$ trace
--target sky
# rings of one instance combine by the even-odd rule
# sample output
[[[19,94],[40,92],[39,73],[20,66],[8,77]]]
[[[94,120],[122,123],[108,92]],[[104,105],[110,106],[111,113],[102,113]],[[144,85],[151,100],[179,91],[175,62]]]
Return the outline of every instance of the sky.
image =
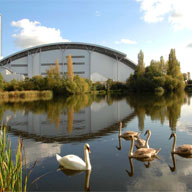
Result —
[[[58,42],[82,42],[101,45],[126,53],[128,58],[138,64],[137,56],[141,49],[144,54],[144,61],[146,66],[149,65],[151,60],[159,60],[161,55],[167,60],[171,49],[174,48],[181,67],[181,72],[185,73],[189,71],[192,75],[192,20],[192,0],[0,0],[0,13],[2,16],[2,58],[19,51],[37,45]]]

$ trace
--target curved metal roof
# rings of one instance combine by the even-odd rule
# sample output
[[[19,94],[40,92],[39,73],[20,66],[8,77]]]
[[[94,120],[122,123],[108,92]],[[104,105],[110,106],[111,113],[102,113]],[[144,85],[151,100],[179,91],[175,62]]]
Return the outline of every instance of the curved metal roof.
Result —
[[[104,54],[111,57],[119,60],[135,70],[136,68],[136,64],[130,60],[126,58],[126,54],[123,53],[113,49],[98,45],[85,43],[60,42],[58,43],[45,44],[25,49],[23,50],[8,56],[0,60],[0,65],[5,65],[17,59],[28,56],[28,55],[46,51],[60,49],[77,49],[88,50]]]

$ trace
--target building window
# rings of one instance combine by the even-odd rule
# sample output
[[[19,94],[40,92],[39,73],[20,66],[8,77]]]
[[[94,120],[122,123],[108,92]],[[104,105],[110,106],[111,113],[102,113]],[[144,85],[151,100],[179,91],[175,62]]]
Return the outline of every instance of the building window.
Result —
[[[85,56],[72,56],[72,58],[85,58]],[[65,57],[68,58],[68,56]]]
[[[81,71],[79,72],[74,72],[74,74],[85,74],[85,72]]]
[[[42,63],[41,66],[55,66],[55,63]],[[82,62],[73,62],[73,65],[83,65],[86,63]],[[59,63],[60,66],[63,66],[63,63]],[[64,65],[67,65],[67,63],[64,63]]]
[[[29,65],[25,64],[12,64],[11,67],[27,67]]]

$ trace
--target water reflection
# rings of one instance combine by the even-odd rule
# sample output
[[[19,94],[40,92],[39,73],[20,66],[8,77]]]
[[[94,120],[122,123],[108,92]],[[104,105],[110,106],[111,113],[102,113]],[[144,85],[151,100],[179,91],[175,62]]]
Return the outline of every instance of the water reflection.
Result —
[[[26,159],[28,169],[37,159],[37,164],[33,171],[29,182],[46,173],[50,173],[40,179],[37,183],[38,187],[33,187],[29,190],[49,191],[47,190],[58,191],[56,190],[77,191],[81,190],[85,180],[85,190],[89,190],[91,184],[92,191],[171,191],[178,190],[183,191],[192,189],[192,165],[191,160],[178,156],[170,157],[172,142],[167,139],[172,131],[177,132],[179,145],[184,142],[191,143],[191,136],[187,133],[192,131],[190,99],[186,94],[170,95],[158,97],[143,95],[131,95],[121,98],[113,97],[108,95],[107,97],[83,96],[64,98],[58,98],[55,100],[47,102],[43,101],[27,103],[2,103],[0,110],[2,120],[7,120],[10,127],[9,132],[12,138],[13,147],[17,147],[17,135],[20,135],[24,140]],[[161,147],[162,149],[159,155],[161,160],[151,159],[145,159],[145,163],[132,158],[128,160],[128,155],[131,143],[118,137],[119,133],[119,121],[123,122],[122,133],[131,130],[137,132],[141,130],[142,134],[147,128],[153,132],[149,142],[155,148]],[[56,172],[58,168],[58,164],[55,158],[55,153],[64,154],[72,153],[82,156],[82,145],[86,142],[90,143],[92,151],[91,160],[93,169],[91,175],[86,175],[86,171],[78,174],[73,174],[65,170]],[[182,133],[179,124],[188,120],[188,127],[183,126]],[[127,174],[124,170],[128,167]],[[172,170],[170,172],[169,164]],[[130,166],[126,164],[130,162]]]
[[[85,174],[85,175],[84,190],[86,191],[90,191],[90,184],[89,186],[90,180],[91,170],[83,171],[78,171],[66,169],[62,168],[64,167],[59,167],[59,170],[63,172],[66,176],[72,176],[83,173]],[[84,181],[80,182],[83,183],[83,182]]]
[[[159,158],[157,155],[156,157],[141,159],[137,159],[130,157],[129,156],[130,170],[131,171],[127,170],[126,171],[130,177],[134,176],[134,168],[133,159],[136,159],[134,160],[144,162],[144,166],[147,168],[150,168],[151,164],[151,162],[155,160],[155,159],[159,159]],[[145,163],[146,162],[148,163]]]
[[[141,131],[144,129],[144,123],[145,117],[146,115],[150,116],[152,120],[159,120],[163,124],[167,118],[169,121],[169,125],[171,129],[172,130],[176,130],[176,125],[181,113],[181,106],[185,103],[186,103],[190,100],[186,94],[184,93],[186,92],[174,93],[168,95],[160,96],[138,94],[127,97],[127,101],[132,108],[133,106],[138,117],[138,126]]]
[[[95,100],[87,95],[82,95],[77,97],[73,96],[68,98],[64,100],[60,99],[48,102],[46,104],[42,102],[34,103],[34,106],[28,103],[14,104],[12,110],[9,104],[4,104],[7,108],[4,113],[3,119],[9,119],[8,124],[11,128],[11,132],[15,134],[23,135],[24,137],[33,138],[39,141],[48,142],[52,142],[57,141],[61,142],[78,141],[107,134],[111,131],[113,131],[114,125],[121,120],[125,121],[130,118],[134,117],[134,110],[126,103],[126,99],[114,102],[108,105],[105,97],[99,100]],[[17,110],[16,113],[13,111]]]
[[[102,130],[114,125],[118,122],[127,118],[131,118],[137,115],[138,119],[138,127],[140,131],[144,130],[145,125],[144,122],[146,116],[150,116],[152,120],[160,120],[161,124],[164,124],[168,119],[171,130],[176,130],[177,122],[181,113],[181,106],[185,103],[190,103],[190,99],[183,91],[179,94],[172,94],[164,96],[141,95],[137,94],[127,96],[123,98],[112,97],[108,95],[107,97],[99,97],[86,95],[72,96],[64,99],[60,98],[47,102],[48,101],[43,101],[16,103],[1,103],[0,114],[0,118],[7,122],[15,133],[31,135],[43,138],[48,140],[45,142],[51,142],[52,137],[62,140],[63,137],[68,138],[80,137],[82,135],[87,135],[102,131]]]

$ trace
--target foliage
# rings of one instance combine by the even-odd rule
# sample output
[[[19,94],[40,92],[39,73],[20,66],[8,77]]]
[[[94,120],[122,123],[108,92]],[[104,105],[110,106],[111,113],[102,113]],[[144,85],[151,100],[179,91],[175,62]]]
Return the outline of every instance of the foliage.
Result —
[[[164,123],[166,119],[169,121],[169,125],[172,130],[176,130],[176,125],[181,113],[181,107],[186,101],[186,96],[184,91],[180,91],[179,93],[175,93],[171,92],[172,93],[161,95],[163,94],[156,94],[154,95],[150,93],[136,94],[129,94],[126,98],[130,106],[134,108],[135,112],[138,117],[140,131],[144,129],[144,122],[145,116],[149,116],[153,120],[160,120],[162,124]]]
[[[0,74],[0,90],[4,89],[3,88],[3,77],[1,73]]]
[[[148,65],[143,71],[141,74],[141,70],[137,70],[140,69],[141,63],[140,59],[138,64],[137,69],[133,75],[131,75],[127,81],[127,84],[128,90],[139,92],[154,92],[160,89],[158,88],[161,87],[162,92],[166,92],[175,91],[179,90],[184,89],[184,82],[183,75],[180,71],[180,65],[176,58],[175,51],[176,50],[172,49],[169,55],[169,60],[165,63],[163,57],[160,57],[160,61],[156,61],[152,60],[149,67]],[[143,58],[144,57],[142,52],[140,50],[139,57]]]
[[[139,75],[143,75],[145,71],[144,56],[143,52],[142,51],[141,49],[138,55],[138,65],[136,71],[137,69],[137,74]]]
[[[0,171],[0,187],[1,191],[26,191],[27,187],[27,176],[25,173],[24,188],[21,186],[23,185],[22,181],[23,177],[22,173],[23,159],[22,155],[23,147],[21,140],[19,140],[18,144],[18,148],[16,153],[15,156],[15,162],[13,162],[12,157],[11,143],[10,139],[8,142],[8,138],[6,134],[6,129],[4,126],[4,130],[1,129],[0,151],[0,162],[1,166]]]
[[[67,78],[72,81],[73,81],[74,75],[73,70],[73,66],[71,54],[69,54],[67,60]]]

